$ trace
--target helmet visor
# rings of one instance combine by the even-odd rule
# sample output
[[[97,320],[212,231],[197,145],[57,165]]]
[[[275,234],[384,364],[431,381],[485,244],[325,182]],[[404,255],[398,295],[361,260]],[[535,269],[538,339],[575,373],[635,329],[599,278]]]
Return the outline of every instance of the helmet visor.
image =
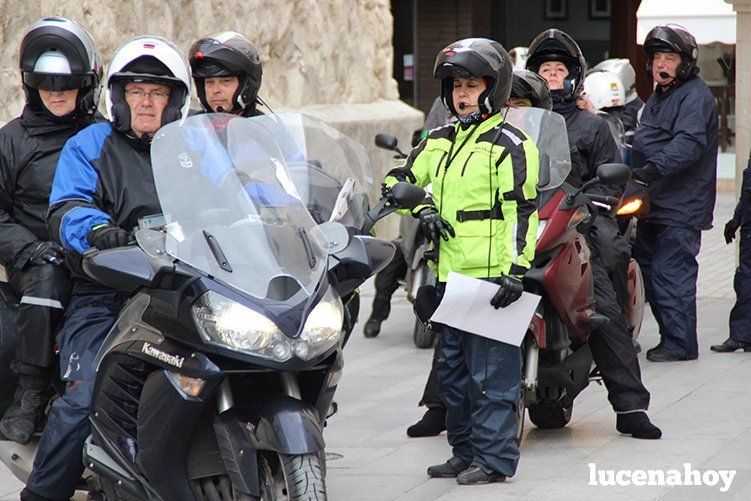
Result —
[[[66,75],[26,72],[23,75],[23,81],[29,88],[38,89],[49,91],[59,91],[77,89],[94,86],[94,75]]]

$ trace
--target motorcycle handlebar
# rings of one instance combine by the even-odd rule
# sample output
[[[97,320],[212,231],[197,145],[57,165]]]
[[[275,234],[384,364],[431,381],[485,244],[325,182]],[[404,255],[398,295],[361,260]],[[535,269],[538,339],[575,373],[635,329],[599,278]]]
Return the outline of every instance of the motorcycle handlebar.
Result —
[[[616,208],[620,203],[620,198],[612,196],[605,195],[591,194],[586,194],[591,201],[596,202],[610,206],[612,208]]]

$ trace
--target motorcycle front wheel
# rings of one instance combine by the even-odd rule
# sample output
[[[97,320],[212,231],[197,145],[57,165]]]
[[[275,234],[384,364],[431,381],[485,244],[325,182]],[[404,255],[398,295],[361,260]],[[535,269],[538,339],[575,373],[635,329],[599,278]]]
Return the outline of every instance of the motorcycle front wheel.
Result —
[[[259,479],[261,486],[261,493],[260,500],[265,501],[288,500],[292,501],[303,500],[310,500],[325,501],[327,497],[324,474],[318,454],[289,455],[278,453],[264,453],[259,460]]]

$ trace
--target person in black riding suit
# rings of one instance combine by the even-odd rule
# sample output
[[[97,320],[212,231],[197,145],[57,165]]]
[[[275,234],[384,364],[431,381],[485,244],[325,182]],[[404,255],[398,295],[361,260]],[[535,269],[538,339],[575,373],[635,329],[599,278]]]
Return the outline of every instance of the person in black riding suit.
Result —
[[[45,224],[50,189],[60,153],[67,140],[94,122],[101,88],[102,65],[91,37],[80,24],[63,18],[47,18],[35,22],[22,38],[19,62],[26,102],[21,116],[11,121],[0,130],[0,260],[5,267],[9,284],[20,301],[16,321],[16,353],[9,369],[18,376],[19,384],[13,402],[0,421],[0,430],[6,438],[22,444],[29,443],[34,432],[39,430],[48,399],[46,391],[53,365],[53,344],[56,331],[69,297],[69,276],[63,264],[64,250],[50,239]]]
[[[594,288],[597,311],[607,317],[609,322],[591,334],[589,344],[593,358],[602,375],[610,402],[617,414],[616,428],[620,432],[637,438],[656,439],[662,436],[661,430],[651,423],[646,413],[651,396],[642,383],[637,354],[629,332],[623,304],[628,295],[626,277],[630,253],[628,245],[619,234],[615,217],[601,210],[586,237],[590,248]],[[579,47],[569,35],[557,29],[550,29],[539,34],[530,44],[526,68],[538,73],[547,80],[553,99],[553,110],[565,118],[572,157],[572,169],[567,182],[576,187],[595,177],[597,169],[602,164],[621,161],[620,152],[605,120],[578,107],[576,101],[582,90],[586,67],[586,63]],[[620,197],[623,189],[600,186],[589,192]]]

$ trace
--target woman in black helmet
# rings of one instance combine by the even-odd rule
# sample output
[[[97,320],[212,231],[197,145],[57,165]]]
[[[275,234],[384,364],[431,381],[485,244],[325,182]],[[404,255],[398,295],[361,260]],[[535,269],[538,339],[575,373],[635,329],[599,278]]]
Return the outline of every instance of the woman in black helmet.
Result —
[[[592,334],[589,343],[594,361],[599,368],[608,391],[608,397],[617,415],[617,430],[637,438],[656,439],[661,437],[661,430],[651,423],[646,413],[651,396],[642,383],[637,354],[627,327],[624,306],[628,297],[626,276],[630,253],[628,245],[619,234],[615,219],[607,212],[600,212],[586,237],[592,252],[591,259],[597,311],[609,318],[609,323]],[[530,45],[526,68],[538,73],[547,80],[553,99],[553,110],[565,117],[572,158],[572,171],[568,181],[576,187],[596,176],[596,171],[600,164],[622,161],[619,150],[605,120],[578,107],[576,101],[582,91],[586,68],[586,63],[577,44],[567,33],[551,28],[537,36]],[[608,188],[607,194],[620,196],[622,191],[614,192]]]
[[[197,40],[190,49],[189,58],[198,96],[202,106],[206,112],[217,112],[232,113],[248,117],[263,114],[255,108],[258,103],[263,104],[258,95],[262,80],[262,68],[258,51],[244,36],[232,31],[228,31]]]
[[[403,166],[391,171],[386,179],[387,186],[403,179],[423,187],[432,182],[434,202],[415,208],[412,213],[420,219],[423,231],[438,247],[438,291],[441,295],[450,271],[494,282],[499,288],[490,302],[496,308],[507,306],[522,296],[522,279],[533,258],[536,240],[537,218],[535,203],[539,164],[537,147],[524,133],[504,121],[501,111],[509,97],[512,85],[511,60],[502,45],[490,40],[475,38],[455,42],[438,53],[433,76],[441,80],[442,100],[447,109],[457,118],[457,122],[433,130],[411,153]],[[519,457],[515,436],[516,425],[515,402],[520,383],[520,352],[518,347],[481,337],[444,325],[437,369],[439,391],[447,409],[446,424],[453,455],[446,463],[427,468],[430,477],[456,477],[458,483],[466,485],[503,481],[515,473]]]
[[[21,116],[11,121],[0,130],[0,260],[7,271],[9,284],[20,301],[16,323],[17,347],[11,370],[18,376],[19,386],[13,403],[0,421],[0,431],[9,439],[24,444],[29,442],[33,433],[38,430],[47,401],[46,392],[52,360],[52,346],[55,332],[68,299],[68,276],[62,264],[64,253],[61,247],[50,241],[45,224],[50,189],[61,149],[67,140],[94,121],[101,87],[102,66],[90,35],[76,22],[62,18],[46,18],[36,22],[29,28],[21,41],[19,63],[26,103]]]

